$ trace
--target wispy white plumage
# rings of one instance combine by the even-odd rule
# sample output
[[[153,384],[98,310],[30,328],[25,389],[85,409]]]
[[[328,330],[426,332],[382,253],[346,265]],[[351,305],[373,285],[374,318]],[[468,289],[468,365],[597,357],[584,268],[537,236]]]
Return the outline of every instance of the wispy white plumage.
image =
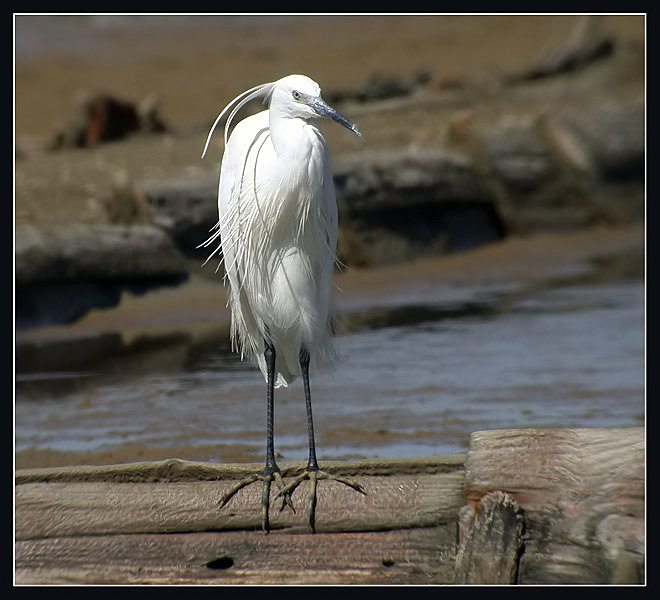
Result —
[[[231,287],[232,336],[236,349],[256,361],[265,377],[264,340],[272,341],[277,354],[276,386],[286,385],[300,373],[299,356],[301,347],[305,347],[313,359],[330,357],[331,313],[331,286],[337,239],[337,209],[327,145],[314,119],[319,116],[313,105],[321,106],[319,86],[309,78],[293,74],[276,82],[258,86],[238,96],[225,108],[214,125],[232,108],[225,129],[225,140],[234,115],[245,103],[260,96],[270,101],[270,108],[243,120],[236,125],[226,145],[221,170],[218,200],[219,228],[207,244],[220,237],[226,273]],[[313,99],[312,103],[294,99],[294,93],[302,99]]]
[[[274,82],[260,85],[243,92],[228,104],[213,124],[204,149],[205,154],[215,128],[229,112],[224,132],[225,148],[221,169],[218,198],[219,225],[205,245],[221,242],[212,255],[221,248],[227,277],[230,285],[231,330],[234,346],[241,354],[255,360],[269,385],[269,416],[266,470],[257,477],[268,485],[279,477],[272,448],[272,386],[286,385],[301,373],[304,379],[310,441],[310,458],[306,475],[313,471],[314,487],[318,470],[314,448],[307,368],[310,361],[331,356],[332,311],[331,290],[337,240],[337,210],[328,148],[316,121],[320,117],[332,119],[360,135],[356,127],[322,100],[318,84],[303,75],[291,75]],[[229,129],[236,114],[246,103],[261,97],[270,105],[268,109],[239,121],[229,136]],[[255,480],[251,478],[223,498],[223,505],[241,487]],[[268,508],[265,504],[264,529],[268,526]],[[298,482],[287,492],[281,491],[286,501]],[[309,522],[313,527],[313,507]],[[353,482],[341,481],[359,489]]]

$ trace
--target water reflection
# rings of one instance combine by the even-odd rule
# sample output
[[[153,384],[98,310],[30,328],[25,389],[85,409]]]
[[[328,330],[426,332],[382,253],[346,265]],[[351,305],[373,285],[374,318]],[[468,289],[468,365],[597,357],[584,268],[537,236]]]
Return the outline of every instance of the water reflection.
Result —
[[[320,458],[391,457],[450,454],[465,451],[471,431],[515,427],[580,427],[639,426],[644,420],[644,283],[638,280],[592,285],[566,285],[525,294],[491,294],[461,305],[401,307],[351,316],[352,324],[335,340],[341,361],[333,368],[321,368],[314,377],[312,389]],[[185,336],[142,340],[131,343],[112,359],[88,364],[87,370],[71,369],[67,377],[49,378],[42,373],[24,373],[17,379],[16,452],[45,450],[72,453],[109,453],[106,461],[133,460],[170,456],[211,461],[261,460],[264,442],[264,383],[259,373],[234,355],[226,342],[191,346]],[[275,419],[276,449],[285,461],[306,459],[306,427],[301,385],[296,381],[290,388],[277,390]],[[97,342],[111,348],[118,342],[110,337]],[[73,357],[73,353],[61,348],[57,355]]]
[[[93,309],[113,307],[119,305],[123,290],[135,295],[142,295],[155,288],[166,286],[177,286],[187,279],[187,275],[181,275],[169,278],[155,279],[148,281],[105,282],[77,282],[37,283],[26,285],[18,285],[16,289],[16,330],[26,330],[56,324],[71,323]]]

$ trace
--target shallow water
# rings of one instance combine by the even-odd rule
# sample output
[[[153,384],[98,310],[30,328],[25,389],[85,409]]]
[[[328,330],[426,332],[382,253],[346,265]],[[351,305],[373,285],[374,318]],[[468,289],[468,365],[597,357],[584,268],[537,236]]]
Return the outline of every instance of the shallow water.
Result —
[[[362,319],[362,326],[335,338],[340,361],[333,369],[319,369],[312,378],[312,392],[319,458],[400,457],[451,454],[466,451],[471,432],[488,429],[532,427],[622,427],[643,425],[645,409],[644,366],[644,285],[642,281],[619,281],[594,285],[567,285],[515,295],[496,295],[460,310],[431,306],[392,310],[393,318]],[[232,354],[225,343],[190,354],[181,368],[122,377],[83,373],[33,373],[18,376],[16,394],[16,452],[29,449],[89,453],[137,448],[133,460],[140,460],[139,448],[162,449],[163,454],[211,461],[262,460],[264,448],[265,405],[264,383],[259,373]],[[276,390],[275,443],[282,460],[305,460],[307,439],[302,387],[298,380],[289,387]],[[57,384],[79,382],[62,394]],[[48,384],[33,390],[40,377]]]

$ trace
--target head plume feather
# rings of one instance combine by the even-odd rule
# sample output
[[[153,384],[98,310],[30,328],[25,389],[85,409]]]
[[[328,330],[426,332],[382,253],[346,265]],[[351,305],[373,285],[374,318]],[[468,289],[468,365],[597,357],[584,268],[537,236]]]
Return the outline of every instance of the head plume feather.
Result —
[[[202,155],[202,159],[205,156],[212,136],[216,127],[221,121],[229,110],[232,109],[225,125],[224,136],[224,143],[226,148],[228,138],[228,134],[231,123],[236,114],[244,105],[253,100],[262,97],[264,103],[267,103],[272,93],[275,82],[269,82],[271,83],[261,84],[243,92],[229,102],[215,120],[208,134]]]

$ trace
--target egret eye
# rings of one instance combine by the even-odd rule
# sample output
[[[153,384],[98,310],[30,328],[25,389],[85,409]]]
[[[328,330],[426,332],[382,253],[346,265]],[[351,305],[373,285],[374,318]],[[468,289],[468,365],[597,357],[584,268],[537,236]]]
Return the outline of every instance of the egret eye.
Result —
[[[292,93],[293,99],[297,101],[299,101],[301,98],[301,93],[296,90],[295,89]]]

